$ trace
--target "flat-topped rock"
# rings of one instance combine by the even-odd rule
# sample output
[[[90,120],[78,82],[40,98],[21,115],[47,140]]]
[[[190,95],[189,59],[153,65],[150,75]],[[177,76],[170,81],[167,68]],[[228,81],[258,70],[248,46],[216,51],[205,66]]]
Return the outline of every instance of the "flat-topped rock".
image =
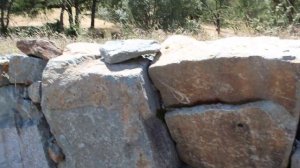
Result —
[[[15,83],[29,85],[36,81],[41,81],[42,79],[42,74],[45,67],[47,63],[47,61],[38,58],[30,57],[22,55],[18,55],[10,58],[8,75],[10,83],[15,84]]]
[[[104,44],[100,50],[101,54],[101,56],[103,56],[106,63],[110,63],[111,64],[123,62],[130,59],[136,58],[142,55],[147,54],[155,54],[160,51],[161,46],[160,45],[157,41],[153,40],[132,39],[132,40],[109,41]]]
[[[161,56],[150,66],[149,73],[152,80],[162,95],[162,99],[165,105],[169,107],[180,106],[188,106],[200,104],[220,102],[227,103],[240,103],[258,100],[271,100],[282,105],[296,117],[298,117],[300,109],[298,96],[299,77],[300,67],[298,63],[300,54],[300,43],[296,40],[281,40],[277,38],[267,37],[237,37],[205,42],[193,40],[189,40],[189,43],[182,42],[182,38],[173,37],[162,44]],[[172,46],[180,43],[180,47]]]
[[[16,44],[18,49],[27,55],[37,57],[42,59],[47,60],[54,58],[61,55],[62,54],[62,50],[58,47],[56,46],[54,42],[46,40],[18,40]]]
[[[197,106],[188,108],[179,108],[167,112],[165,119],[170,132],[176,144],[178,154],[183,161],[193,167],[198,168],[240,168],[244,167],[263,168],[286,168],[288,164],[297,128],[298,119],[292,116],[284,107],[269,101],[259,101],[261,102],[250,103],[242,105],[225,105],[221,104]]]

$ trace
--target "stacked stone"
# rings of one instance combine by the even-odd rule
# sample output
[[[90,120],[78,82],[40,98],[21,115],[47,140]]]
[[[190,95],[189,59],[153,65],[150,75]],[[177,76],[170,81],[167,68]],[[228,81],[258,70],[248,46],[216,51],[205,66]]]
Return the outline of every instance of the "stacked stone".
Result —
[[[183,36],[172,36],[161,44],[153,40],[131,40],[109,41],[102,45],[94,43],[76,43],[68,45],[63,52],[51,42],[42,40],[26,40],[17,42],[18,49],[27,54],[0,58],[0,167],[67,168],[218,168],[264,167],[269,168],[286,168],[290,162],[292,168],[300,167],[299,146],[295,141],[300,111],[299,89],[300,69],[299,61],[300,46],[298,40],[285,40],[269,37],[236,37],[204,42]]]
[[[161,56],[150,66],[149,71],[152,80],[160,92],[167,111],[165,119],[173,139],[176,143],[177,151],[182,161],[195,168],[233,168],[250,167],[287,168],[297,130],[297,124],[299,120],[300,104],[299,94],[300,46],[298,40],[282,40],[270,37],[237,37],[205,42],[200,42],[190,38],[179,36],[173,36],[165,41],[162,45]]]
[[[60,54],[49,52],[49,48],[55,48],[54,44],[50,45],[47,41],[39,40],[30,40],[28,41],[20,41],[16,44],[21,50],[26,49],[30,49],[34,43],[35,52],[23,52],[28,55],[14,55],[1,57],[0,64],[0,117],[0,167],[6,167],[19,168],[23,167],[38,168],[47,168],[56,167],[55,163],[51,161],[48,154],[45,149],[47,148],[50,143],[48,140],[51,136],[47,123],[40,109],[42,73],[47,63],[49,56],[54,57]],[[43,52],[47,50],[47,54]]]

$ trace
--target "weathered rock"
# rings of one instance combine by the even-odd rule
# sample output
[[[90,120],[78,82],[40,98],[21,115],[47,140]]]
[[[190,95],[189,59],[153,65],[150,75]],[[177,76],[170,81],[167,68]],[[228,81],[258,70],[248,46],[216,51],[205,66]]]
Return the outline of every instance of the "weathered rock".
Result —
[[[33,106],[31,102],[22,98],[21,95],[23,92],[23,88],[16,86],[8,86],[0,88],[0,154],[0,168],[4,167],[21,168],[25,167],[36,168],[46,168],[51,167],[48,161],[43,148],[45,144],[44,143],[42,135],[43,133],[40,132],[40,126],[42,115],[35,106]]]
[[[281,40],[277,38],[258,37],[256,38],[230,38],[214,41],[204,42],[189,40],[190,43],[181,42],[181,38],[174,37],[162,44],[162,54],[149,69],[150,76],[155,85],[161,93],[164,104],[169,107],[180,106],[189,106],[201,103],[213,103],[217,102],[230,103],[240,103],[264,99],[271,100],[282,105],[290,111],[295,117],[299,117],[300,105],[298,90],[299,82],[299,61],[300,45],[299,41],[291,40]],[[180,43],[179,47],[175,45]]]
[[[40,103],[41,101],[41,81],[36,81],[38,82],[35,82],[28,87],[28,96],[34,104],[35,103]]]
[[[156,118],[156,111],[158,104],[155,99],[155,95],[146,75],[147,63],[142,61],[116,65],[107,65],[99,60],[85,60],[78,58],[81,62],[74,61],[74,64],[62,67],[62,62],[58,63],[58,58],[50,60],[44,72],[43,77],[42,109],[45,115],[58,144],[64,152],[66,161],[59,164],[59,167],[75,168],[84,167],[95,168],[99,167],[104,168],[108,167],[123,168],[149,168],[153,167],[172,168],[178,167],[178,162],[175,150],[172,142],[162,122]]]
[[[286,168],[287,166],[295,135],[298,120],[291,116],[285,108],[270,101],[263,101],[241,105],[224,105],[220,104],[214,105],[208,105],[176,109],[166,114],[166,121],[171,134],[177,146],[177,150],[182,160],[193,167],[210,168],[239,168],[243,167],[260,168]]]
[[[20,40],[18,41],[17,42],[17,48],[27,55],[41,58],[45,60],[48,60],[56,57],[61,55],[62,54],[62,50],[55,45],[54,42],[49,41],[45,40]]]
[[[11,83],[24,84],[29,85],[36,81],[41,81],[42,79],[42,74],[45,67],[47,63],[46,61],[38,58],[35,58],[26,56],[18,55],[20,56],[15,56],[10,59],[9,70],[8,75],[9,73],[9,80]]]
[[[100,49],[102,45],[95,43],[89,43],[80,42],[76,43],[68,44],[65,48],[63,52],[63,55],[89,55],[100,56]]]
[[[104,58],[105,62],[112,64],[117,63],[123,62],[127,60],[135,58],[145,54],[151,54],[156,53],[160,51],[160,45],[157,41],[151,40],[141,40],[138,39],[134,40],[127,40],[113,41],[109,41],[104,44],[100,50],[101,54]]]
[[[9,61],[8,59],[1,59],[0,62],[0,87],[2,86],[9,85],[10,81],[9,83],[8,75]]]

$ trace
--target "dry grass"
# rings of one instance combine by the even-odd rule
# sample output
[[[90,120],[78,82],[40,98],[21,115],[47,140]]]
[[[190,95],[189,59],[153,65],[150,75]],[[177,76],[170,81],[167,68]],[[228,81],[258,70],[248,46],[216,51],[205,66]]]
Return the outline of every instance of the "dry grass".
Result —
[[[169,36],[175,34],[182,34],[186,35],[191,36],[199,40],[208,40],[234,36],[258,36],[262,34],[255,34],[251,29],[244,27],[238,30],[234,30],[229,28],[221,28],[221,35],[218,35],[214,26],[205,24],[207,25],[201,25],[201,29],[199,29],[197,34],[186,33],[182,30],[178,30],[178,32],[172,33],[159,30],[148,32],[138,29],[131,29],[128,33],[124,28],[122,34],[122,39],[138,38],[149,39],[155,39],[161,42],[165,40]],[[60,12],[59,8],[46,12],[46,14],[41,14],[34,18],[23,16],[12,16],[11,21],[11,27],[34,26],[40,27],[47,23],[54,23],[59,18]],[[77,39],[68,38],[62,34],[52,36],[48,37],[27,37],[30,38],[40,38],[50,40],[56,43],[59,47],[64,48],[67,44],[75,42],[90,42],[103,43],[112,38],[108,36],[106,39],[99,38],[95,38],[90,35],[86,34],[80,35]],[[14,37],[6,39],[0,37],[0,56],[2,55],[14,53],[20,53],[15,44],[21,37]],[[109,34],[111,31],[121,31],[121,27],[117,25],[100,19],[96,19],[95,23],[96,29],[107,30]],[[293,35],[287,31],[280,32],[279,37],[284,38],[290,38],[299,39],[299,34],[297,29]],[[87,29],[90,24],[90,17],[86,15],[82,15],[81,20],[81,24],[82,28]],[[65,12],[64,20],[65,18],[66,28],[68,25],[68,17]]]
[[[42,13],[37,16],[32,18],[27,16],[16,16],[14,15],[11,17],[10,24],[11,27],[30,26],[42,26],[46,24],[47,23],[54,23],[59,19],[60,15],[60,9],[54,9],[46,11],[46,13]],[[95,19],[95,28],[101,28],[106,29],[113,28],[117,28],[117,25],[114,24],[106,21],[105,20]],[[90,24],[90,16],[85,15],[81,15],[80,22],[81,20],[81,27],[85,28],[89,28]],[[65,11],[64,16],[65,26],[68,27],[69,25],[68,20],[68,16],[66,12]],[[72,12],[75,13],[75,12],[76,11]]]
[[[230,29],[222,29],[221,35],[218,35],[213,25],[203,25],[201,30],[199,30],[199,33],[195,34],[180,32],[175,33],[165,32],[161,30],[151,31],[153,32],[148,32],[138,29],[133,30],[129,33],[123,35],[120,39],[130,39],[135,38],[150,39],[154,39],[160,42],[164,41],[168,36],[176,34],[181,34],[191,36],[199,40],[209,40],[221,38],[225,37],[238,36],[257,36],[254,34],[243,31],[237,33]],[[36,38],[50,40],[56,43],[56,45],[63,49],[66,45],[71,43],[78,42],[104,43],[106,40],[111,40],[111,38],[94,38],[89,35],[81,35],[75,39],[76,38],[69,38],[62,34],[57,36],[43,37],[33,37],[21,38],[24,39],[29,39]],[[13,53],[21,53],[16,47],[16,41],[20,39],[20,37],[9,38],[5,39],[0,37],[0,56]]]
[[[78,42],[84,42],[99,43],[103,43],[108,39],[95,39],[84,37],[80,37],[76,39],[66,38],[65,37],[53,38],[39,37],[39,39],[51,40],[52,41],[59,47],[63,49],[64,49],[66,45],[71,43]],[[19,38],[9,38],[5,39],[0,37],[0,56],[6,55],[9,54],[21,54],[21,53],[16,46],[16,42],[21,39]],[[31,38],[24,38],[27,39],[33,39]],[[24,39],[23,37],[22,39]]]
[[[0,56],[13,53],[19,53],[21,52],[17,49],[15,43],[16,45],[16,41],[12,39],[6,39],[0,38]]]
[[[60,9],[53,9],[40,14],[37,17],[31,18],[27,16],[16,16],[14,15],[11,17],[10,24],[11,27],[24,27],[31,26],[40,27],[46,24],[47,23],[55,23],[59,17],[60,13]],[[75,42],[82,42],[80,41],[88,42],[92,42],[103,43],[106,39],[92,38],[87,35],[85,36],[81,36],[75,39],[69,38],[62,34],[59,35],[58,35],[47,37],[29,37],[25,39],[35,38],[44,39],[50,40],[56,43],[59,47],[64,48],[67,44]],[[0,56],[3,55],[14,53],[20,53],[20,52],[16,47],[16,41],[20,39],[20,37],[14,37],[13,35],[13,37],[5,39],[0,37]],[[104,20],[96,19],[95,22],[95,28],[103,30],[110,29],[116,30],[120,29],[118,26],[112,23],[108,22]],[[86,15],[82,15],[80,19],[82,28],[86,29],[89,28],[90,24],[90,17]],[[65,27],[69,27],[68,20],[68,16],[66,12],[65,13],[64,17],[65,23]]]

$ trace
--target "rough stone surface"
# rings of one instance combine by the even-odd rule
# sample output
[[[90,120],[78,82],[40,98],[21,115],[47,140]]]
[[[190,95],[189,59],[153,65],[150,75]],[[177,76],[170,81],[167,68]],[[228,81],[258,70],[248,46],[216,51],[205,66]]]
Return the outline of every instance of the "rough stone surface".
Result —
[[[297,120],[287,112],[285,108],[270,101],[262,101],[241,105],[224,105],[220,104],[214,105],[208,105],[176,109],[166,114],[166,121],[171,134],[177,146],[177,150],[182,160],[193,167],[198,168],[240,168],[244,167],[259,168],[286,168],[288,163],[296,131],[297,124]]]
[[[44,145],[42,134],[39,128],[39,124],[41,123],[42,113],[38,111],[38,109],[29,101],[24,99],[20,96],[23,92],[23,88],[18,86],[8,86],[0,88],[0,156],[0,167],[7,168],[5,167],[20,168],[28,167],[33,168],[46,168],[51,167],[46,157],[44,150]]]
[[[291,168],[299,168],[300,166],[300,145],[298,141],[297,147],[291,158]]]
[[[45,67],[47,63],[46,61],[38,58],[35,58],[26,56],[18,55],[20,56],[15,56],[10,59],[9,70],[8,75],[9,73],[9,77],[10,83],[13,83],[29,85],[36,81],[41,81],[42,79],[42,74]]]
[[[48,60],[56,57],[61,55],[62,54],[62,50],[55,45],[54,42],[49,41],[45,40],[20,40],[18,41],[17,42],[17,48],[27,55],[41,58],[45,60]]]
[[[8,75],[9,63],[9,59],[0,59],[0,87],[2,86],[9,85],[10,81],[9,83]]]
[[[63,52],[63,55],[89,55],[100,56],[100,49],[102,45],[101,44],[93,43],[77,42],[79,43],[74,43],[68,44],[65,48]]]
[[[151,40],[141,40],[138,39],[134,40],[127,40],[113,41],[109,41],[104,44],[100,50],[101,52],[101,56],[103,56],[105,61],[106,62],[111,64],[123,62],[127,60],[135,58],[140,56],[144,54],[151,54],[156,53],[160,51],[160,45],[157,41]]]
[[[188,42],[181,42],[186,38],[180,37],[173,37],[162,44],[162,54],[149,69],[150,76],[155,85],[161,93],[164,104],[169,107],[184,106],[189,106],[202,103],[202,104],[219,102],[228,103],[241,103],[264,99],[271,100],[280,104],[287,108],[295,117],[299,117],[300,105],[298,90],[299,84],[299,61],[300,45],[299,41],[293,40],[281,40],[277,38],[266,37],[248,38],[244,37],[228,38],[220,40],[204,42],[189,39]]]
[[[66,161],[59,164],[60,168],[77,168],[81,167],[98,168],[107,168],[111,167],[118,168],[150,168],[154,167],[167,168],[174,168],[178,167],[178,162],[176,153],[172,142],[162,121],[156,118],[157,100],[155,100],[156,95],[153,91],[146,74],[147,62],[141,61],[117,65],[107,65],[99,60],[79,59],[72,64],[62,67],[59,58],[50,60],[43,75],[43,83],[42,108],[45,115],[58,144],[62,149],[66,157]]]
[[[35,82],[28,87],[28,96],[34,104],[35,103],[40,103],[41,101],[41,81],[36,81],[38,82]]]

